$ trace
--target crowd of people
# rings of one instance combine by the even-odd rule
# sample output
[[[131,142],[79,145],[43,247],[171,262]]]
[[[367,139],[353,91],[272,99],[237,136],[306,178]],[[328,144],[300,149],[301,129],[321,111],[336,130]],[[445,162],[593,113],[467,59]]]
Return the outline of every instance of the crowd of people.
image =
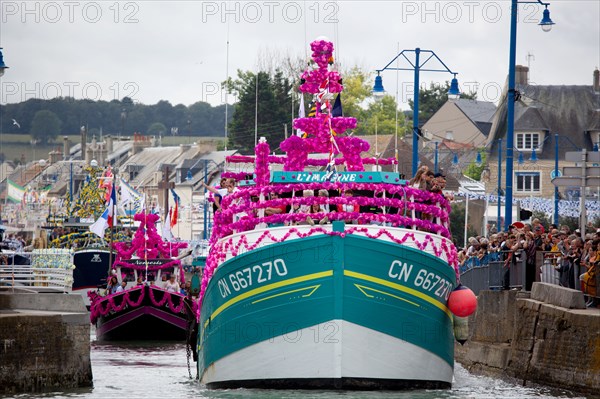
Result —
[[[462,269],[467,269],[471,267],[486,264],[491,261],[503,262],[505,271],[503,282],[503,289],[510,289],[509,282],[511,265],[521,262],[525,265],[525,289],[530,290],[534,281],[540,281],[542,266],[554,269],[559,275],[559,284],[565,287],[582,290],[586,296],[587,307],[595,307],[600,305],[600,301],[596,291],[600,261],[600,228],[593,232],[586,231],[583,235],[578,228],[573,232],[566,226],[559,227],[552,224],[546,229],[539,219],[533,219],[531,224],[515,223],[509,227],[509,232],[499,232],[486,237],[469,237],[467,246],[459,251],[458,258]]]
[[[327,215],[333,212],[360,213],[388,213],[392,214],[402,212],[402,209],[389,207],[385,208],[373,205],[360,206],[357,201],[352,201],[352,197],[382,197],[384,192],[355,192],[351,187],[342,191],[321,189],[317,190],[305,190],[286,193],[280,193],[272,192],[266,196],[265,200],[276,200],[282,198],[290,198],[289,204],[280,204],[264,208],[263,215],[267,217],[278,214],[298,214],[307,215],[306,218],[288,223],[292,225],[321,225],[330,223],[332,218]],[[452,199],[452,195],[443,191],[446,186],[446,177],[441,173],[433,173],[426,166],[422,166],[415,177],[408,184],[412,187],[444,195],[448,199]],[[223,210],[223,198],[237,191],[236,180],[231,178],[222,178],[217,188],[204,183],[205,188],[212,193],[213,207],[214,214]],[[300,204],[293,201],[294,196],[306,198],[315,196],[328,198],[340,196],[346,199],[348,203],[337,205],[328,203],[322,204]],[[253,207],[247,214],[241,213],[235,215],[234,222],[244,217],[251,217],[255,218],[261,216],[261,210],[257,207]],[[364,224],[362,219],[358,218],[345,220],[346,224]],[[432,219],[431,215],[418,212],[418,219]],[[259,197],[251,197],[252,202],[259,202]],[[379,224],[375,220],[368,223]],[[260,224],[256,227],[268,227]]]
[[[167,292],[174,293],[178,293],[187,296],[191,293],[191,283],[187,282],[182,285],[177,281],[175,273],[167,274],[162,275],[160,284],[156,284],[152,277],[154,276],[149,276],[150,278],[146,282],[141,274],[137,277],[136,283],[128,286],[128,279],[124,277],[120,283],[118,280],[117,275],[114,273],[107,278],[107,286],[104,294],[106,295],[115,294],[133,288],[146,285],[159,287]]]

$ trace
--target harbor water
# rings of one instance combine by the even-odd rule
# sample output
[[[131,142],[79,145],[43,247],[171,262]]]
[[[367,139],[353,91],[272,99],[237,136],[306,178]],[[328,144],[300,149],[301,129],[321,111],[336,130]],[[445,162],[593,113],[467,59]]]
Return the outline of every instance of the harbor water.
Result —
[[[234,390],[208,390],[189,376],[185,345],[180,343],[152,342],[105,343],[96,341],[95,336],[91,336],[91,357],[94,381],[94,387],[66,391],[17,395],[16,398],[122,398],[126,399],[141,398],[181,398],[256,399],[262,398],[275,399],[283,398],[290,399],[326,399],[337,398],[352,399],[356,398],[377,399],[398,398],[402,399],[467,398],[477,399],[492,398],[575,398],[582,397],[567,391],[545,387],[526,387],[492,378],[473,375],[469,373],[460,365],[456,363],[453,387],[449,390],[429,390],[402,392],[300,391],[277,391],[240,389]],[[191,375],[196,377],[195,363],[190,359]]]

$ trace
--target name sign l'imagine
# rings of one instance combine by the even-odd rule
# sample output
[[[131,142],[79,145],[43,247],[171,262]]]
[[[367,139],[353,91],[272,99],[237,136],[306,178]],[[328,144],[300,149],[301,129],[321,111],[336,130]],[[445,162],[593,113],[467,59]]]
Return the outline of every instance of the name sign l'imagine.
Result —
[[[363,171],[355,172],[332,172],[318,171],[296,172],[278,172],[271,173],[271,183],[279,183],[283,184],[298,183],[325,182],[371,183],[385,183],[401,185],[407,184],[405,180],[400,178],[399,173],[389,172],[367,172]]]

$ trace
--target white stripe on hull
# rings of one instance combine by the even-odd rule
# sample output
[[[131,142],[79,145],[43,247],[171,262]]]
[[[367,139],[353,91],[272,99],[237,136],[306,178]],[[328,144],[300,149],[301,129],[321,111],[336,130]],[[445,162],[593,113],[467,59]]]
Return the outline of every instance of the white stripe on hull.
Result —
[[[207,384],[230,381],[282,379],[298,379],[349,378],[431,381],[452,382],[453,368],[441,358],[415,345],[382,333],[343,320],[336,320],[292,332],[242,349],[219,360],[205,369],[201,379],[202,383]]]

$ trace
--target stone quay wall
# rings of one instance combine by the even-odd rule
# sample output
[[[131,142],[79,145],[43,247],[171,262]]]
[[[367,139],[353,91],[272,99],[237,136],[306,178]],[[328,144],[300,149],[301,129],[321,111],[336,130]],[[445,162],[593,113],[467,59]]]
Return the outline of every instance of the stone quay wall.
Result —
[[[469,319],[469,339],[463,347],[456,343],[456,360],[471,372],[514,379],[525,384],[529,382],[569,389],[579,392],[597,394],[600,390],[600,309],[586,309],[583,294],[579,291],[543,283],[534,283],[531,293],[512,291],[483,291],[479,294],[477,312]]]
[[[39,392],[92,386],[92,373],[90,357],[90,328],[89,315],[80,295],[48,294],[16,294],[0,293],[0,395],[28,392]]]

